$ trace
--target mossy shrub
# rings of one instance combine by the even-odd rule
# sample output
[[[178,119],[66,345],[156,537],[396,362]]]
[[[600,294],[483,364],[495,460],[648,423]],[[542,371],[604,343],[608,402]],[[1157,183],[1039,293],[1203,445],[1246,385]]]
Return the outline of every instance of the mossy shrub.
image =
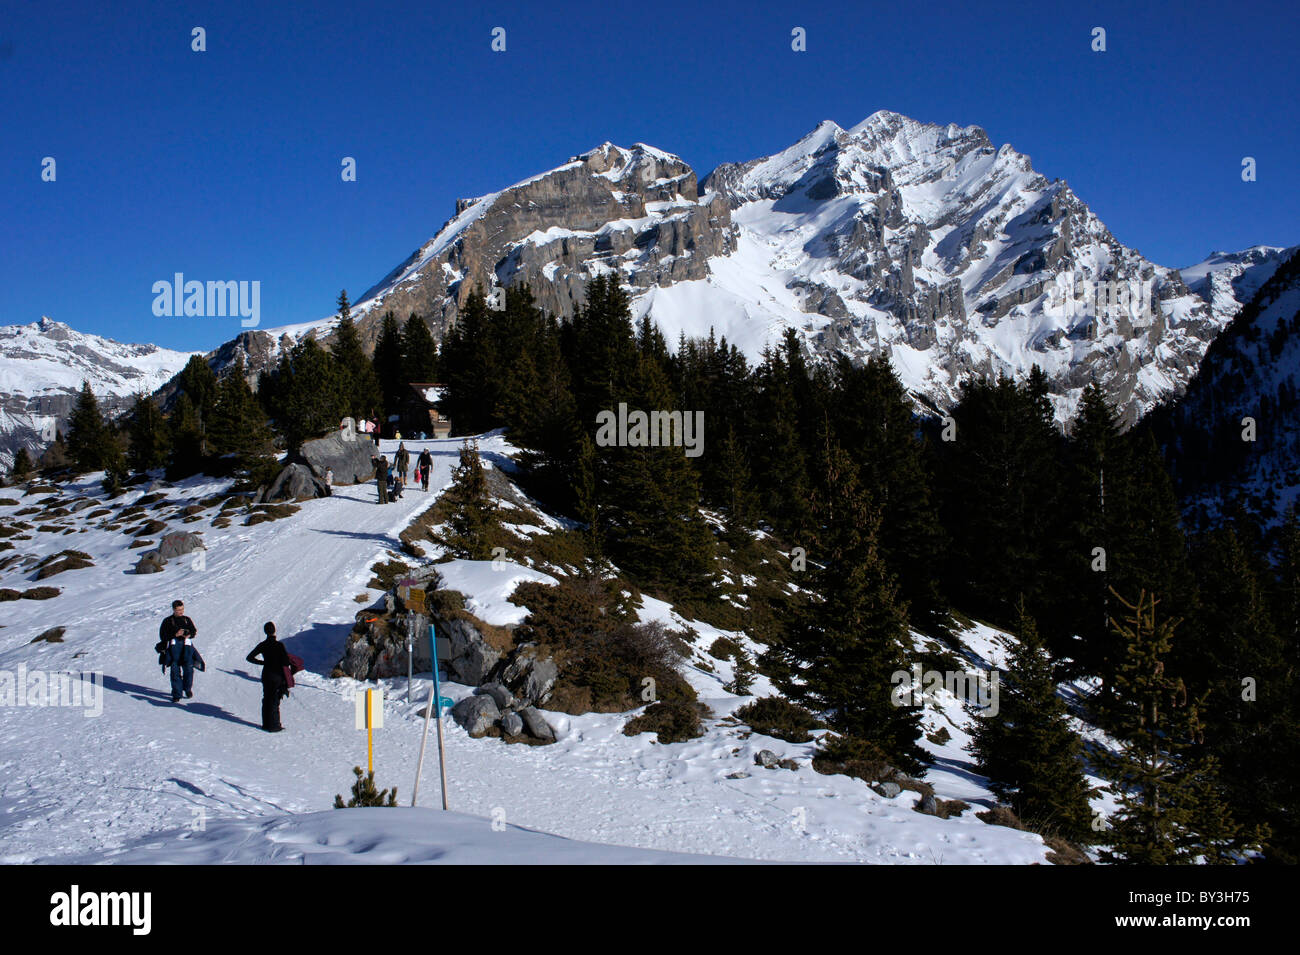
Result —
[[[658,742],[665,744],[685,741],[703,735],[704,729],[701,718],[712,714],[703,704],[682,701],[674,702],[657,702],[648,707],[645,711],[629,721],[623,729],[624,735],[631,736],[646,732],[656,732]]]
[[[810,731],[822,727],[822,723],[806,708],[779,697],[770,696],[761,698],[735,711],[735,717],[748,725],[755,732],[794,743],[802,743],[811,740]]]

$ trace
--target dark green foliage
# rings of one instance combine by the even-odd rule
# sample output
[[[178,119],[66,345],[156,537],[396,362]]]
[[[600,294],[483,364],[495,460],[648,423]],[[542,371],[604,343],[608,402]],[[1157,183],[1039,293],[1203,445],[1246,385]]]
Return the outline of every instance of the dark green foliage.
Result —
[[[1052,831],[1074,841],[1088,841],[1092,835],[1088,788],[1082,769],[1082,742],[1069,726],[1067,708],[1058,693],[1051,660],[1033,622],[1021,606],[1016,638],[1010,642],[1006,671],[1000,681],[997,715],[986,715],[972,708],[971,752],[976,756],[980,772],[989,778],[991,789],[1036,831]]]
[[[694,703],[695,693],[679,672],[680,652],[668,631],[660,623],[638,624],[619,594],[621,582],[588,577],[562,578],[558,586],[529,582],[519,585],[510,600],[529,609],[525,622],[515,633],[516,644],[536,641],[544,652],[552,655],[560,671],[559,683],[548,706],[570,713],[623,711],[648,701],[671,703]]]
[[[140,474],[166,465],[171,449],[170,435],[165,417],[155,401],[149,396],[142,393],[137,395],[127,422],[129,445],[127,452],[127,464],[133,472]]]
[[[696,702],[679,701],[675,702],[658,702],[651,705],[641,714],[629,721],[623,729],[624,735],[631,736],[646,732],[656,732],[658,742],[662,744],[681,742],[702,736],[705,731],[700,718],[709,714],[707,708]]]
[[[493,557],[492,549],[500,542],[503,533],[494,500],[488,487],[486,475],[478,452],[477,443],[466,440],[461,447],[459,465],[453,470],[453,481],[443,495],[440,505],[444,512],[447,529],[440,541],[452,556],[473,560],[487,560]]]
[[[438,349],[427,324],[421,316],[412,313],[403,327],[402,336],[403,351],[402,356],[403,365],[402,380],[404,385],[416,382],[434,382],[438,380],[437,360],[438,356]]]
[[[382,398],[384,418],[401,412],[408,390],[408,382],[404,376],[405,364],[404,360],[405,344],[401,327],[393,313],[389,310],[383,317],[379,335],[374,348],[373,359],[374,372]]]
[[[806,708],[779,697],[769,696],[760,698],[735,711],[734,716],[748,725],[754,732],[795,743],[802,743],[811,740],[810,731],[822,727],[820,721]]]
[[[334,340],[331,351],[338,368],[341,382],[342,400],[346,415],[358,420],[380,415],[382,398],[372,362],[366,355],[350,313],[350,306],[346,291],[341,291],[337,304],[340,319],[335,331]]]
[[[378,790],[375,783],[373,770],[364,774],[360,768],[355,766],[353,771],[356,779],[351,789],[352,795],[345,804],[341,795],[335,797],[334,808],[373,807],[396,807],[397,788]]]
[[[937,516],[910,398],[885,356],[877,354],[856,367],[841,355],[837,363],[832,419],[837,440],[860,468],[859,481],[881,511],[880,548],[884,560],[900,581],[900,593],[909,605],[914,623],[924,626],[940,622],[946,610],[937,581],[942,562],[944,538]]]
[[[88,382],[84,382],[71,415],[66,439],[67,453],[77,470],[83,472],[102,470],[112,455],[113,436],[111,427],[106,422]]]
[[[1157,599],[1142,591],[1132,604],[1112,592],[1118,608],[1128,613],[1113,625],[1126,650],[1116,675],[1117,710],[1114,716],[1115,730],[1120,742],[1118,752],[1099,751],[1095,761],[1118,800],[1118,810],[1111,818],[1108,833],[1109,849],[1102,854],[1107,861],[1138,864],[1232,863],[1243,853],[1256,848],[1264,833],[1256,829],[1246,833],[1234,820],[1219,783],[1217,761],[1196,746],[1204,731],[1200,716],[1206,697],[1192,697],[1182,680],[1171,676],[1166,666],[1178,620],[1157,620]]]
[[[247,382],[242,360],[221,380],[216,393],[208,431],[209,445],[213,455],[228,457],[238,471],[246,472],[255,467],[258,460],[274,451],[271,432],[264,414]]]
[[[777,686],[791,698],[823,714],[831,728],[847,737],[867,741],[879,747],[894,764],[914,774],[921,771],[925,755],[916,742],[921,735],[921,708],[895,706],[891,696],[892,674],[909,669],[909,637],[906,612],[893,577],[884,564],[878,541],[881,516],[862,490],[852,461],[843,450],[827,441],[820,464],[825,489],[813,503],[817,524],[810,549],[807,586],[813,595],[780,641],[770,649],[767,660]]]
[[[291,449],[303,441],[334,432],[347,411],[349,398],[340,366],[334,356],[320,347],[313,338],[308,337],[283,356],[276,370],[272,387],[272,405],[274,421]]]
[[[1043,372],[1036,368],[1025,383],[1001,376],[995,383],[982,379],[964,383],[959,404],[950,412],[955,425],[955,440],[935,442],[941,519],[950,539],[945,570],[949,599],[963,611],[1007,628],[1013,625],[1021,597],[1051,648],[1067,645],[1072,624],[1059,596],[1065,591],[1062,549],[1066,546],[1060,532],[1063,438],[1054,425]]]
[[[10,477],[15,482],[24,480],[28,477],[32,469],[32,464],[30,456],[26,447],[20,447],[15,453],[13,461],[10,470]]]

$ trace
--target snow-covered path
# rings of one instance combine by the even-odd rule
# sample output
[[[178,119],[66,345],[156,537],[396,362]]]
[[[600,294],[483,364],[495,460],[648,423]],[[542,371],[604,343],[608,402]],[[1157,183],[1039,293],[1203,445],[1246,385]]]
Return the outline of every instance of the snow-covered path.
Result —
[[[448,484],[460,442],[427,442],[436,459],[431,489],[380,507],[372,483],[309,502],[292,518],[222,530],[199,524],[209,548],[203,570],[176,559],[159,575],[128,574],[135,554],[121,533],[99,529],[20,542],[24,552],[41,555],[71,546],[94,554],[96,566],[52,577],[65,593],[50,600],[1,603],[0,669],[104,671],[104,714],[90,719],[76,708],[0,706],[0,861],[16,862],[102,853],[158,833],[205,829],[216,841],[199,858],[239,858],[242,838],[258,860],[270,835],[258,818],[323,811],[352,784],[351,767],[366,762],[365,734],[354,730],[353,681],[329,679],[375,562],[397,546],[397,534]],[[780,860],[954,863],[1043,861],[1044,846],[1036,836],[984,824],[970,814],[946,821],[912,812],[912,798],[880,798],[858,780],[817,774],[807,766],[812,744],[787,744],[714,719],[703,738],[662,746],[649,735],[623,736],[624,714],[550,715],[562,739],[544,748],[473,739],[446,720],[451,809],[479,819],[488,833],[517,825],[580,840],[691,853]],[[417,680],[415,703],[405,703],[405,678],[389,680],[385,728],[375,734],[378,785],[399,787],[399,803],[409,805],[428,680]],[[196,675],[195,699],[174,706],[152,650],[159,622],[175,596],[184,598],[209,669]],[[309,664],[282,710],[285,733],[261,732],[258,669],[244,661],[267,620],[273,620],[287,646]],[[719,720],[745,701],[721,690],[727,671],[687,671]],[[754,754],[765,748],[799,760],[797,772],[755,767]],[[439,806],[436,762],[427,761],[419,805]],[[942,772],[934,780],[942,796],[974,796],[980,788],[963,781],[960,794],[940,784],[960,777]],[[463,839],[467,819],[456,816],[454,833],[430,833],[431,845]],[[170,493],[191,499],[220,489],[197,480]],[[31,643],[32,637],[55,625],[67,627],[63,643]],[[486,458],[509,449],[498,435],[480,442]],[[32,584],[7,572],[0,585],[22,589]],[[413,825],[403,812],[393,822],[408,839]],[[452,684],[443,693],[457,699],[471,690]],[[410,859],[438,857],[428,846]],[[307,832],[330,832],[338,827],[311,825]],[[477,595],[500,602],[485,585]],[[78,492],[98,493],[89,481]],[[701,627],[704,646],[714,636]]]

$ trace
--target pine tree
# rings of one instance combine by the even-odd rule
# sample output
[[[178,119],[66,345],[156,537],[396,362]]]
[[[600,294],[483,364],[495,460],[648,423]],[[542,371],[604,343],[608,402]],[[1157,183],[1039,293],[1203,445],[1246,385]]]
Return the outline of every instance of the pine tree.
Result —
[[[335,797],[334,808],[375,807],[396,807],[397,788],[379,790],[375,782],[373,769],[364,775],[360,767],[354,767],[353,771],[356,779],[351,789],[352,794],[346,804],[340,794]]]
[[[276,372],[274,420],[291,448],[298,446],[302,441],[335,431],[346,414],[347,398],[341,370],[334,356],[308,336],[283,356]]]
[[[205,461],[204,449],[205,445],[203,428],[198,411],[189,395],[182,391],[176,401],[168,421],[168,444],[172,448],[166,472],[170,480],[198,473],[203,469]]]
[[[209,433],[211,448],[215,455],[230,457],[236,469],[246,472],[254,468],[260,459],[274,450],[271,433],[265,417],[248,383],[242,360],[220,382],[214,402]]]
[[[493,556],[493,547],[501,539],[502,530],[478,450],[477,442],[466,440],[461,447],[459,464],[453,471],[451,484],[443,494],[441,505],[444,510],[447,529],[440,541],[449,553],[458,558],[474,560],[490,560]]]
[[[338,300],[339,322],[335,330],[334,342],[331,351],[338,367],[344,400],[345,414],[358,420],[379,413],[382,398],[372,361],[366,356],[355,325],[350,314],[350,307],[346,291],[341,291]],[[259,397],[263,390],[259,384]]]
[[[412,313],[403,328],[402,339],[404,348],[403,359],[404,366],[402,375],[404,384],[419,382],[434,382],[438,380],[437,362],[438,356],[437,346],[426,322],[419,315]]]
[[[902,597],[908,602],[914,622],[922,626],[938,624],[946,618],[947,609],[938,589],[944,539],[933,498],[931,477],[926,468],[911,399],[886,357],[872,354],[863,365],[855,365],[842,355],[835,368],[834,395],[831,405],[833,428],[838,441],[858,464],[863,486],[883,512],[880,542],[883,557],[898,576]]]
[[[1300,863],[1300,816],[1295,809],[1300,803],[1300,775],[1294,771],[1277,772],[1277,767],[1300,767],[1300,697],[1293,690],[1300,675],[1300,518],[1293,507],[1287,509],[1279,534],[1279,558],[1270,593],[1273,615],[1273,627],[1280,649],[1279,671],[1264,678],[1282,689],[1281,705],[1275,715],[1271,741],[1272,767],[1254,780],[1267,800],[1263,815],[1272,832],[1265,852],[1271,860],[1287,864]]]
[[[631,446],[597,448],[604,480],[598,483],[598,496],[603,503],[601,518],[607,550],[612,560],[642,585],[676,599],[707,597],[712,591],[714,543],[711,530],[700,515],[698,477],[681,446]],[[620,397],[630,411],[668,411],[674,404],[666,374],[652,357],[642,358],[632,388]]]
[[[1129,614],[1112,623],[1126,650],[1115,677],[1119,705],[1114,725],[1119,744],[1117,752],[1098,752],[1096,761],[1119,805],[1110,822],[1109,848],[1102,856],[1109,862],[1161,865],[1198,862],[1227,863],[1256,848],[1266,833],[1257,829],[1246,834],[1235,821],[1223,797],[1215,758],[1201,753],[1196,745],[1203,731],[1200,715],[1205,699],[1191,697],[1183,681],[1169,674],[1166,664],[1179,620],[1157,620],[1158,600],[1143,590],[1131,604],[1112,590],[1113,602]]]
[[[908,632],[906,606],[899,600],[898,589],[881,556],[878,539],[881,516],[860,487],[852,460],[826,437],[821,464],[826,492],[819,492],[814,507],[817,529],[808,555],[810,580],[804,585],[813,594],[798,620],[791,622],[782,641],[769,650],[766,660],[779,688],[791,698],[824,713],[830,727],[845,738],[871,743],[894,764],[910,773],[922,772],[926,753],[916,744],[921,734],[921,708],[893,705],[893,674],[908,670]]]
[[[66,440],[68,454],[78,471],[85,472],[102,470],[111,454],[110,445],[112,439],[109,425],[105,421],[98,402],[91,389],[88,381],[84,381],[70,419]]]
[[[15,453],[10,470],[10,478],[15,482],[26,480],[32,469],[32,463],[27,447],[19,447]]]
[[[107,430],[105,437],[102,464],[104,475],[102,486],[106,494],[112,497],[122,493],[124,483],[128,475],[128,470],[122,435],[118,433],[117,429],[110,426]]]
[[[491,331],[491,315],[481,289],[475,289],[468,296],[455,321],[444,337],[438,363],[446,390],[441,404],[451,421],[454,435],[478,434],[499,426],[501,422],[497,416],[500,383],[503,376],[503,366],[499,363]]]
[[[383,316],[379,337],[376,342],[373,357],[374,372],[382,395],[385,421],[390,416],[400,414],[409,384],[404,378],[405,361],[404,357],[406,348],[401,328],[394,314],[390,311]]]
[[[985,716],[973,708],[970,751],[976,756],[980,772],[990,779],[990,788],[1036,831],[1054,832],[1074,841],[1091,840],[1090,790],[1082,770],[1082,742],[1069,726],[1067,706],[1057,692],[1052,661],[1034,623],[1021,602],[1015,640],[1007,640],[1007,663],[998,692],[998,713]]]
[[[128,419],[129,448],[127,454],[127,463],[132,471],[141,474],[166,465],[171,447],[170,438],[165,417],[155,401],[148,395],[140,393],[136,397]]]

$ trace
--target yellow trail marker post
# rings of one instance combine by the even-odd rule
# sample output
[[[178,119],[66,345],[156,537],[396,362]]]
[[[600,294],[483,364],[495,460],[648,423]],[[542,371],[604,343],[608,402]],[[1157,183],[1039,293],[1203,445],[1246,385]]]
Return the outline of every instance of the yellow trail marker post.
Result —
[[[358,693],[355,698],[355,725],[358,730],[363,729],[367,730],[368,760],[368,771],[373,774],[373,730],[383,728],[383,689],[366,689],[364,694]]]

